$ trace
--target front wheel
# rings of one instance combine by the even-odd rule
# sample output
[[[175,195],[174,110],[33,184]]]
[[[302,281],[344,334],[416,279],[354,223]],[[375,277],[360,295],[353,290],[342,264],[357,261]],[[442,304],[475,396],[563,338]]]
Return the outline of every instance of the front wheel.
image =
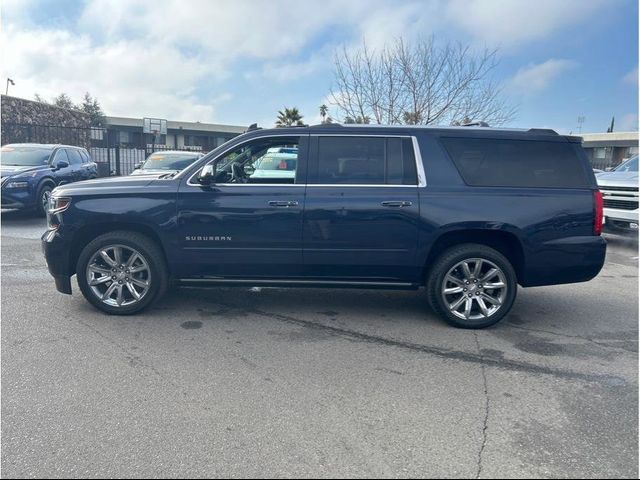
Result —
[[[49,199],[51,195],[52,189],[52,185],[46,183],[39,187],[36,197],[36,214],[41,217],[45,217],[47,212]]]
[[[499,252],[485,245],[473,244],[464,244],[449,249],[440,255],[431,269],[427,283],[427,294],[432,308],[451,325],[461,328],[484,328],[495,324],[508,314],[515,300],[517,291],[517,278],[513,267],[507,258]]]
[[[163,254],[157,244],[147,237],[135,232],[120,231],[101,235],[88,244],[82,251],[78,259],[76,271],[79,286],[85,298],[93,305],[106,313],[124,315],[137,313],[143,310],[164,293],[168,283],[168,274]]]

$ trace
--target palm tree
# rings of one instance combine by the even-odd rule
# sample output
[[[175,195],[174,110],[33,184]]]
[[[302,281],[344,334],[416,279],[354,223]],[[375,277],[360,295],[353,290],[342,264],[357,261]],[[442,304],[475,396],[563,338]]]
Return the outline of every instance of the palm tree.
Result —
[[[326,123],[326,119],[328,111],[328,107],[324,104],[319,107],[321,118],[322,116],[322,122],[323,124]]]
[[[284,111],[279,111],[276,123],[276,127],[283,127],[295,125],[300,126],[305,125],[302,121],[303,116],[300,114],[299,110],[295,107],[290,109],[285,106]]]

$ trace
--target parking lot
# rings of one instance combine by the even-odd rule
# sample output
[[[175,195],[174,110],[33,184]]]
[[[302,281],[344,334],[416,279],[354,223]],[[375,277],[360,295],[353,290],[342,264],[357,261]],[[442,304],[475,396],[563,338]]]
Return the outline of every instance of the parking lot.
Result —
[[[354,477],[574,477],[613,478],[638,476],[638,273],[637,242],[610,235],[607,262],[599,277],[589,283],[521,290],[511,315],[495,327],[477,332],[450,328],[429,311],[423,292],[390,292],[365,290],[211,289],[175,289],[153,309],[133,317],[104,316],[84,301],[75,283],[73,296],[58,294],[46,269],[39,242],[45,220],[5,211],[2,215],[2,477],[145,477]]]

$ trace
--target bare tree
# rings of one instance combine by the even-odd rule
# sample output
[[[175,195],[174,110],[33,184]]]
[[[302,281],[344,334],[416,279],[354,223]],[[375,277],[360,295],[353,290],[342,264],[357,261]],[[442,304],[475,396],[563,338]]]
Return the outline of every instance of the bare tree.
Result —
[[[346,119],[366,119],[379,124],[460,124],[467,120],[483,121],[495,125],[505,124],[514,118],[515,110],[503,97],[501,87],[491,80],[491,75],[496,65],[497,51],[485,49],[477,52],[465,45],[448,43],[438,46],[432,37],[410,45],[401,39],[377,52],[371,50],[364,41],[362,47],[352,52],[343,49],[335,54],[334,86],[330,93],[331,103],[337,106]]]

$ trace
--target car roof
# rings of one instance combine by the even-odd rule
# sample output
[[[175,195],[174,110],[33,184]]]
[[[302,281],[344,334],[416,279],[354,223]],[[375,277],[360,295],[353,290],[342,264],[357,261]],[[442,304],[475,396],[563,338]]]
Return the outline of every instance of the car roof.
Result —
[[[69,148],[82,149],[86,150],[86,148],[77,146],[62,144],[51,144],[29,143],[14,143],[10,144],[2,145],[4,147],[28,146],[30,147],[51,148],[51,149],[56,148]]]
[[[559,141],[582,142],[581,137],[560,135],[552,129],[540,128],[498,128],[482,126],[443,126],[421,125],[388,125],[366,124],[348,124],[333,123],[308,126],[298,126],[264,129],[255,128],[247,131],[242,137],[249,138],[256,136],[276,134],[280,136],[298,136],[302,134],[309,134],[338,135],[342,134],[369,135],[412,135],[419,132],[428,132],[436,135],[465,136],[480,138],[507,138],[514,137],[530,139],[542,139],[550,141]]]

